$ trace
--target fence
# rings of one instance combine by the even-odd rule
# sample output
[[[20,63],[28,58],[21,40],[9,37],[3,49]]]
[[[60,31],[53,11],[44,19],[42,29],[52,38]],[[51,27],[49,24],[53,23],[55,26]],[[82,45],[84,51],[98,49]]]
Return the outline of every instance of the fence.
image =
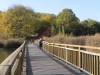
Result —
[[[25,49],[25,42],[17,49],[9,56],[0,64],[0,75],[21,75],[22,69],[23,60]]]
[[[97,53],[97,51],[95,52],[96,51],[92,52],[87,51],[90,49],[95,50],[98,50],[99,52],[100,48],[100,47],[96,47],[84,46],[77,45],[63,44],[53,43],[49,43],[45,41],[43,43],[43,50],[48,53],[58,58],[59,59],[60,59],[65,62],[66,62],[75,67],[86,72],[90,75],[100,75],[100,53]]]

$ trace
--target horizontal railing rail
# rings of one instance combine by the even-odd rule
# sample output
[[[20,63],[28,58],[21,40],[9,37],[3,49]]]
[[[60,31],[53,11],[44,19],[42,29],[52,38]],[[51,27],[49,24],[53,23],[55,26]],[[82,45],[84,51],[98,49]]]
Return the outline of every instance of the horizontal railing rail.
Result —
[[[25,49],[25,41],[23,44],[10,55],[0,64],[0,75],[21,75],[22,67],[23,60]]]
[[[75,67],[79,69],[80,70],[82,70],[86,72],[90,75],[100,75],[100,47],[83,46],[79,45],[62,44],[56,43],[49,43],[45,41],[43,43],[43,50],[48,53],[58,58],[59,59],[60,59],[65,62],[66,62]],[[94,51],[97,50],[99,51]]]

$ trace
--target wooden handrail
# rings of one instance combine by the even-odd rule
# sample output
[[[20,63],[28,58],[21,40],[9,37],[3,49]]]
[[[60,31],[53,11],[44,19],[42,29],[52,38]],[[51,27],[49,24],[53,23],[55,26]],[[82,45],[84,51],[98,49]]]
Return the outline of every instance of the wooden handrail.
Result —
[[[50,43],[45,41],[43,41],[47,44],[48,43],[48,44],[52,44],[64,46],[75,47],[87,48],[100,50],[100,47],[89,46],[79,45],[67,44],[55,43]]]
[[[20,71],[22,66],[22,62],[24,54],[25,48],[25,41],[23,44],[10,55],[0,64],[0,75],[19,75],[22,73]],[[19,68],[19,72],[15,72],[18,70]],[[15,67],[16,67],[16,68],[15,69]]]
[[[59,59],[60,59],[65,62],[66,62],[75,67],[78,68],[78,69],[86,72],[90,75],[100,75],[100,52],[99,53],[94,51],[93,52],[90,50],[89,52],[88,49],[98,50],[100,51],[100,47],[85,46],[77,45],[63,44],[55,43],[51,43],[44,41],[43,44],[43,50],[48,53],[58,58]],[[87,50],[84,50],[85,49]]]

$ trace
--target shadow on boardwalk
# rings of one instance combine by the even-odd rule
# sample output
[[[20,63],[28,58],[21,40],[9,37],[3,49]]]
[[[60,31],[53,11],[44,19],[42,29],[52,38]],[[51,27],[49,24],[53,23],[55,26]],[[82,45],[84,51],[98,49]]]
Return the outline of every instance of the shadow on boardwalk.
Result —
[[[66,69],[71,72],[75,75],[90,75],[82,71],[77,68],[74,68],[76,67],[69,65],[71,64],[66,63],[59,59],[58,59],[55,57],[51,55],[44,52],[46,54],[52,59],[60,65],[61,65]],[[60,74],[59,74],[57,75],[62,75]],[[56,74],[55,73],[55,75],[56,75]],[[66,73],[66,75],[67,75],[67,74]]]
[[[26,75],[33,75],[32,69],[31,60],[29,55],[29,51],[27,47],[26,52]]]

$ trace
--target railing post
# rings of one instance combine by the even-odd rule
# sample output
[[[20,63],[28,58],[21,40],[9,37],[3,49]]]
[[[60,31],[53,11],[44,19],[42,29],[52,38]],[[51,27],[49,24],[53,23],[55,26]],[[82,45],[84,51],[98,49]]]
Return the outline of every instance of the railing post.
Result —
[[[54,54],[54,42],[52,46],[53,47],[52,50],[52,54]]]
[[[82,64],[81,63],[82,60],[81,55],[81,51],[80,53],[81,47],[79,45],[79,53],[78,51],[79,55],[79,69],[81,73],[83,71],[80,69]]]
[[[66,54],[66,63],[67,61],[67,57],[68,59],[67,55],[67,51],[66,47],[68,46],[65,46]]]
[[[6,74],[7,75],[11,75],[11,64],[8,71]]]
[[[80,53],[80,46],[79,49],[79,69],[81,65],[81,62],[80,64],[81,59],[80,56],[81,58]]]

